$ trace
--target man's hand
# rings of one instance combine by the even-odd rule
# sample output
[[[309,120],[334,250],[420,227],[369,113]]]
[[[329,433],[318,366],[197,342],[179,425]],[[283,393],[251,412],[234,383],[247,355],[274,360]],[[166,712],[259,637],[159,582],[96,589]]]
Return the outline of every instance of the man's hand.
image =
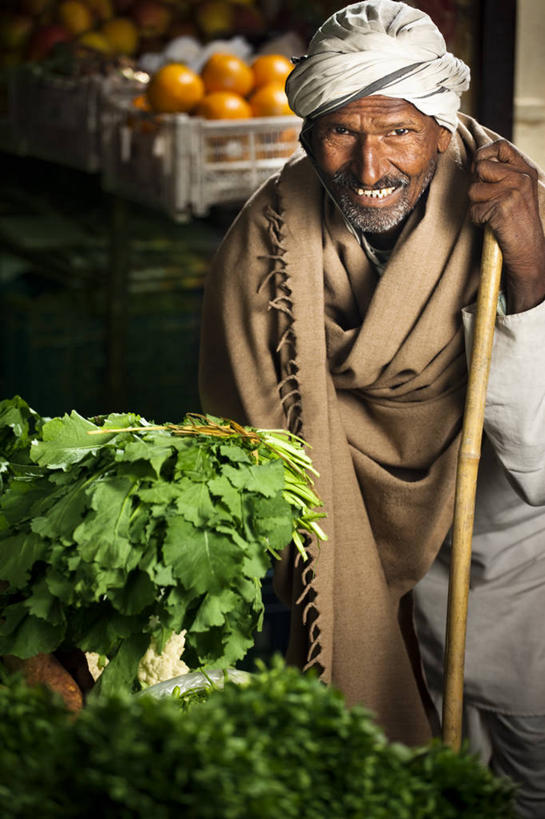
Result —
[[[525,160],[512,144],[503,139],[479,149],[475,154],[472,168],[474,180],[470,187],[471,217],[476,224],[489,225],[495,234],[503,254],[508,308],[509,313],[518,313],[535,306],[545,299],[545,237],[539,214],[538,201],[537,169]]]

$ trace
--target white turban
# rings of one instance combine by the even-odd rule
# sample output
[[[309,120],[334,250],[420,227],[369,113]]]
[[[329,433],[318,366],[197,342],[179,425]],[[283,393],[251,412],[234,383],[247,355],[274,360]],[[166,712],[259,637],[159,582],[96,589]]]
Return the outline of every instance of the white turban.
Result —
[[[407,100],[423,113],[435,118],[438,123],[451,131],[456,129],[461,93],[469,87],[469,69],[463,62],[447,51],[443,36],[427,14],[396,0],[365,0],[337,11],[320,27],[310,42],[308,54],[299,60],[288,77],[286,89],[291,110],[303,118],[315,118],[343,106],[353,100],[376,94]]]

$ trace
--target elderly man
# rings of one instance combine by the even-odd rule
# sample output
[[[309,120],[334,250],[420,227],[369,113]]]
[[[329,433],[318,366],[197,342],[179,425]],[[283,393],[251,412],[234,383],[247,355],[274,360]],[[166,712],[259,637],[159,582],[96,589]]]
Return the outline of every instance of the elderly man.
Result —
[[[350,703],[362,702],[372,709],[390,737],[418,744],[431,737],[429,698],[440,699],[448,555],[457,453],[459,446],[483,225],[491,226],[503,251],[504,271],[489,389],[476,521],[468,671],[468,704],[474,707],[471,724],[486,722],[495,767],[528,782],[526,816],[545,816],[545,787],[531,767],[545,768],[545,716],[531,722],[528,715],[545,715],[545,643],[538,642],[545,597],[545,371],[541,341],[545,335],[545,239],[540,215],[545,212],[545,188],[537,170],[512,145],[456,111],[470,76],[466,66],[446,51],[442,36],[428,16],[400,1],[368,0],[338,11],[322,25],[287,80],[290,107],[304,119],[300,141],[304,149],[248,201],[224,240],[207,283],[202,330],[201,392],[204,409],[261,427],[287,427],[311,443],[329,539],[306,566],[286,554],[276,574],[277,591],[292,607],[289,659],[303,667],[318,666],[324,679],[341,687]],[[413,627],[413,602],[428,682],[426,686]],[[500,727],[493,725],[499,712],[506,716]],[[534,730],[533,748],[524,737]]]

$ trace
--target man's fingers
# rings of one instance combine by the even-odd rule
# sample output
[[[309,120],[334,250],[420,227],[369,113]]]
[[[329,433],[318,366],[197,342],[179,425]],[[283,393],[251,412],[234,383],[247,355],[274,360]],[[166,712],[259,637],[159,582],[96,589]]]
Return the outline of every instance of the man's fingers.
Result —
[[[486,145],[477,150],[474,157],[475,163],[484,160],[490,160],[511,165],[515,168],[519,168],[521,170],[533,168],[514,146],[507,141],[502,139]]]
[[[499,180],[491,179],[484,179],[473,183],[469,188],[468,195],[470,202],[475,203],[482,202],[494,199],[500,200],[507,198],[516,202],[526,201],[531,192],[530,186],[529,182],[522,183],[518,180],[514,180],[510,175]]]
[[[503,164],[495,160],[478,159],[474,165],[474,172],[476,177],[482,181],[495,183],[500,182],[512,177],[515,179],[525,172],[509,165]]]

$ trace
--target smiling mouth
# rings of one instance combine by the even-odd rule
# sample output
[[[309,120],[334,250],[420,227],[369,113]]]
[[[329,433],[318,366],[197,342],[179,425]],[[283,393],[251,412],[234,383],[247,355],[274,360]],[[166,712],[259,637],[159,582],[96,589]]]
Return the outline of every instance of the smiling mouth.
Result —
[[[360,197],[371,199],[376,199],[380,200],[385,198],[392,194],[397,188],[397,185],[392,187],[388,187],[377,189],[366,189],[359,187],[353,189],[356,194]]]

